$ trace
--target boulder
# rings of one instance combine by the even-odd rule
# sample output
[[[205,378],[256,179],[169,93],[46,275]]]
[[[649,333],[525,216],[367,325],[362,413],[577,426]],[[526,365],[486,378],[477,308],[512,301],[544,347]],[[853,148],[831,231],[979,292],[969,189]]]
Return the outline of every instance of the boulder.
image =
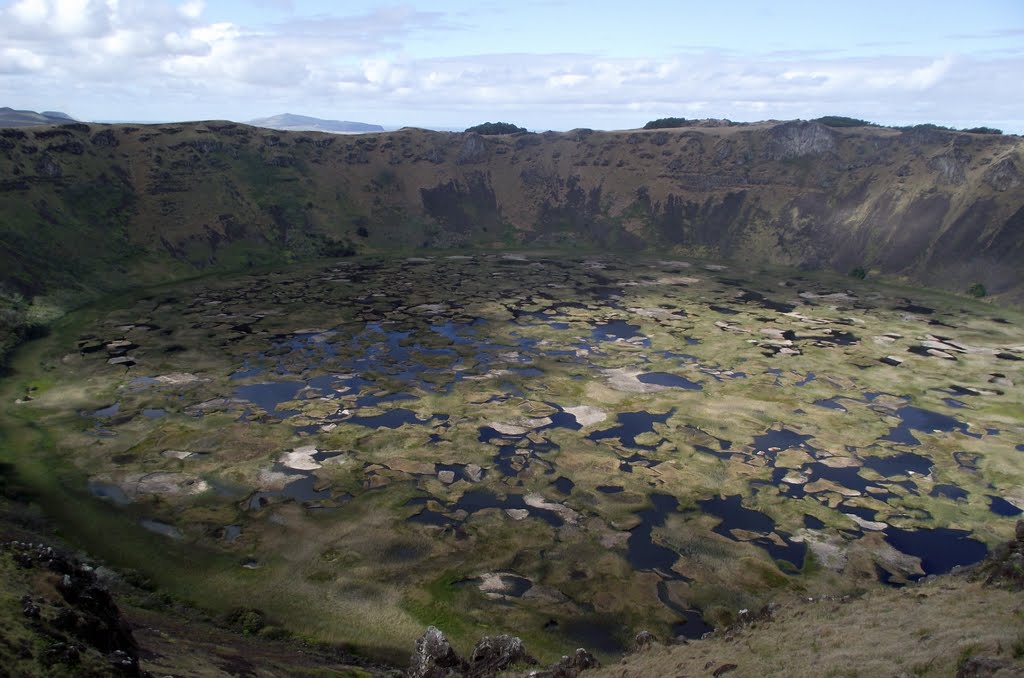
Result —
[[[536,665],[538,661],[527,652],[521,638],[507,635],[486,636],[477,643],[472,652],[468,676],[491,676],[496,673],[518,664]]]
[[[557,662],[543,670],[530,673],[531,678],[577,678],[582,671],[600,667],[600,662],[586,649],[578,648],[573,655],[563,657]]]
[[[467,662],[457,654],[442,632],[435,627],[430,626],[416,643],[414,652],[410,660],[410,666],[406,674],[407,678],[443,678],[447,676],[463,675],[468,667]]]

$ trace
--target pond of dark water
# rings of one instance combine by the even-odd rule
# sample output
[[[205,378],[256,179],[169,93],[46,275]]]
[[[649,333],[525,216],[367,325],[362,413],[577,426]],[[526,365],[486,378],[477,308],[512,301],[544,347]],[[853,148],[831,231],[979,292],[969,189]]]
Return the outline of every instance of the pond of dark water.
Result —
[[[703,512],[722,518],[721,522],[713,531],[732,540],[738,540],[730,531],[738,529],[767,535],[775,531],[775,523],[770,517],[760,512],[743,507],[740,494],[727,497],[715,497],[697,502]],[[777,532],[784,543],[781,545],[766,536],[756,538],[749,541],[763,548],[774,560],[787,562],[796,570],[802,568],[807,549],[806,543],[791,541],[787,533]]]
[[[991,512],[997,515],[1007,517],[1017,516],[1024,513],[1024,511],[1013,504],[1002,498],[994,495],[989,495],[989,508]]]
[[[235,390],[235,397],[250,402],[264,410],[267,414],[281,418],[290,417],[300,413],[296,410],[278,410],[279,404],[295,400],[301,389],[305,387],[305,382],[291,381],[284,381],[280,382],[271,382],[238,386]]]
[[[414,425],[424,425],[440,416],[446,419],[446,415],[435,415],[431,418],[422,421],[415,412],[402,408],[396,408],[380,414],[367,416],[352,416],[344,422],[371,428],[378,428],[383,427],[391,429],[395,429],[407,424]]]
[[[653,432],[654,423],[665,423],[674,414],[675,408],[668,412],[663,414],[653,414],[646,411],[619,413],[617,419],[620,425],[609,429],[595,431],[587,435],[589,439],[595,441],[618,438],[623,446],[637,449],[656,450],[657,445],[641,445],[636,442],[636,437],[645,433]]]
[[[570,495],[576,484],[571,480],[564,476],[559,476],[551,485],[559,492],[564,495]]]
[[[920,558],[925,575],[943,574],[958,566],[970,565],[980,561],[987,555],[987,546],[971,537],[968,531],[945,528],[906,530],[890,527],[885,530],[885,539],[895,548],[904,553]]]
[[[703,386],[699,383],[678,375],[662,372],[641,373],[637,378],[641,383],[677,388],[681,388],[687,390],[702,390]]]
[[[932,460],[920,455],[907,452],[887,457],[868,456],[864,458],[864,466],[872,469],[881,475],[887,477],[902,475],[907,475],[911,472],[922,475],[927,475],[930,471],[933,464]]]
[[[845,412],[849,411],[844,406],[837,402],[836,397],[832,398],[818,400],[813,403],[813,405],[825,408]]]
[[[641,334],[639,325],[630,324],[622,320],[612,320],[598,323],[596,323],[591,335],[595,341],[634,340],[630,343],[635,343],[646,347],[650,345],[650,340]]]
[[[954,500],[967,499],[969,495],[967,491],[955,485],[949,484],[936,484],[928,495],[932,497],[941,497]]]
[[[957,431],[969,436],[977,438],[981,435],[969,433],[968,426],[951,416],[908,405],[898,409],[895,413],[902,421],[900,425],[893,427],[888,434],[879,439],[907,445],[919,445],[920,441],[911,433],[912,430],[930,433],[934,431],[940,431],[944,432]]]
[[[118,485],[101,481],[89,481],[88,486],[89,491],[96,497],[110,501],[115,504],[121,506],[128,505],[132,501]]]
[[[801,434],[785,428],[780,429],[771,429],[760,435],[754,437],[753,444],[755,451],[766,453],[770,453],[774,452],[773,448],[780,450],[802,447],[806,449],[814,449],[805,443],[814,436]]]

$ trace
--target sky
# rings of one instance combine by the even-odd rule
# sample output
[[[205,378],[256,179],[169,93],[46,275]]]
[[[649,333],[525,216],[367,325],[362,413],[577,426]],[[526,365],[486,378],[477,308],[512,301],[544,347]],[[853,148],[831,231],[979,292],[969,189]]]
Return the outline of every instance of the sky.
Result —
[[[854,0],[847,2],[791,0],[654,0],[646,2],[552,0],[399,2],[295,0],[0,0],[0,106],[65,112],[80,120],[161,121],[224,119],[243,121],[284,112],[385,125],[459,129],[485,121],[508,121],[534,130],[631,129],[659,117],[718,118],[746,121],[844,115],[894,125],[928,122],[959,128],[985,125],[1024,134],[1024,0]]]

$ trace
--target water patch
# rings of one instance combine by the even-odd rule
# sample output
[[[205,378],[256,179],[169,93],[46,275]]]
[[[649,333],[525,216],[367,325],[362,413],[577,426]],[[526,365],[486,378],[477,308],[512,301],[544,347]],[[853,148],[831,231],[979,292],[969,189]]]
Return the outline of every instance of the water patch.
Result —
[[[646,411],[619,413],[616,417],[620,425],[606,430],[594,431],[587,436],[590,440],[597,441],[618,438],[621,444],[626,447],[648,450],[655,450],[657,445],[642,445],[636,442],[636,438],[645,433],[652,433],[654,424],[659,423],[664,424],[675,412],[674,408],[668,412],[658,415]]]
[[[615,485],[600,485],[596,487],[596,491],[606,494],[616,494],[621,493],[625,490],[623,486]]]
[[[564,495],[570,495],[576,484],[571,480],[564,476],[559,476],[551,485],[559,492]]]
[[[639,325],[630,324],[622,320],[611,320],[603,322],[596,323],[591,335],[595,341],[607,341],[624,340],[636,345],[640,345],[646,347],[650,345],[650,340],[641,334]]]
[[[969,495],[968,491],[961,488],[955,485],[949,484],[936,484],[928,495],[932,497],[940,497],[950,499],[955,501],[962,499],[966,500]]]
[[[763,434],[754,437],[753,446],[755,451],[768,454],[792,448],[814,449],[805,442],[814,436],[801,434],[786,428],[781,429],[770,429]]]
[[[170,524],[154,519],[144,519],[139,522],[142,527],[150,531],[161,535],[167,537],[178,540],[183,538],[182,532],[176,527]]]
[[[813,405],[824,408],[838,411],[847,412],[847,409],[837,401],[836,397],[814,401]]]
[[[804,526],[809,529],[820,530],[826,528],[826,523],[825,523],[816,517],[805,513],[803,520]]]
[[[944,528],[905,530],[890,526],[885,532],[885,538],[893,547],[902,552],[920,558],[924,575],[945,574],[955,567],[971,565],[980,561],[987,555],[988,549],[984,544],[970,537],[969,531]]]
[[[889,477],[914,473],[921,475],[929,474],[933,463],[931,459],[912,453],[906,452],[887,457],[881,457],[873,456],[864,458],[864,466],[872,469],[883,476]]]
[[[663,525],[668,515],[675,512],[678,507],[678,500],[672,495],[653,493],[648,497],[653,507],[636,512],[641,522],[630,533],[627,543],[627,559],[633,569],[643,571],[656,570],[661,572],[664,576],[668,576],[679,555],[673,550],[654,542],[652,535],[652,529]]]
[[[702,390],[703,386],[699,383],[690,380],[678,375],[662,372],[650,372],[648,373],[643,373],[637,376],[638,381],[645,384],[651,384],[688,390]]]
[[[980,434],[973,434],[968,431],[967,425],[948,415],[943,414],[908,405],[898,409],[895,413],[902,421],[900,425],[892,428],[888,434],[879,439],[901,444],[912,445],[919,445],[920,441],[910,432],[913,430],[928,433],[958,431],[971,437],[980,438]]]
[[[371,428],[383,428],[396,429],[406,424],[415,425],[424,425],[440,415],[425,419],[420,419],[416,413],[410,410],[399,407],[377,415],[363,416],[352,416],[344,422]]]
[[[989,509],[993,514],[1006,517],[1012,517],[1024,513],[1024,510],[1018,507],[1001,497],[989,495]]]
[[[787,562],[797,570],[802,568],[807,549],[806,543],[789,541],[789,535],[781,532],[777,533],[784,544],[780,544],[769,537],[775,530],[775,523],[770,517],[760,512],[743,507],[741,494],[727,497],[717,497],[697,502],[702,511],[720,518],[722,522],[712,531],[735,541],[740,541],[731,531],[736,530],[765,534],[749,541],[764,549],[774,560]]]
[[[88,415],[97,418],[108,418],[117,414],[120,409],[120,403],[114,403],[112,404],[94,411]]]
[[[102,481],[88,481],[88,488],[91,494],[98,498],[109,501],[119,506],[124,506],[133,502],[126,494],[121,487],[115,484]]]
[[[289,382],[271,382],[239,386],[235,390],[235,397],[250,402],[264,410],[267,414],[281,418],[287,418],[298,414],[298,410],[277,410],[282,403],[295,400],[299,392],[306,384],[302,382]]]

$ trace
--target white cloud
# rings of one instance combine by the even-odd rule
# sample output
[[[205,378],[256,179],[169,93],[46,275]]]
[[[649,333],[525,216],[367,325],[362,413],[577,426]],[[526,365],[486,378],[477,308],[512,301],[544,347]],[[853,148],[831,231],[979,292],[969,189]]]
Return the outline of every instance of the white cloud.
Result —
[[[1024,72],[1024,56],[1014,54],[934,55],[864,58],[819,51],[749,54],[707,49],[653,57],[617,58],[587,54],[483,54],[454,57],[417,58],[412,46],[425,36],[438,40],[470,28],[443,14],[406,6],[383,8],[352,16],[306,16],[260,27],[207,20],[207,6],[199,0],[20,0],[0,6],[0,101],[32,107],[25,97],[32,90],[36,107],[50,109],[75,91],[69,112],[101,118],[250,118],[286,105],[288,110],[395,124],[466,124],[514,112],[518,123],[534,127],[631,126],[665,115],[729,117],[735,119],[810,117],[832,113],[890,122],[931,121],[949,125],[1021,120],[1024,92],[1006,86]]]

